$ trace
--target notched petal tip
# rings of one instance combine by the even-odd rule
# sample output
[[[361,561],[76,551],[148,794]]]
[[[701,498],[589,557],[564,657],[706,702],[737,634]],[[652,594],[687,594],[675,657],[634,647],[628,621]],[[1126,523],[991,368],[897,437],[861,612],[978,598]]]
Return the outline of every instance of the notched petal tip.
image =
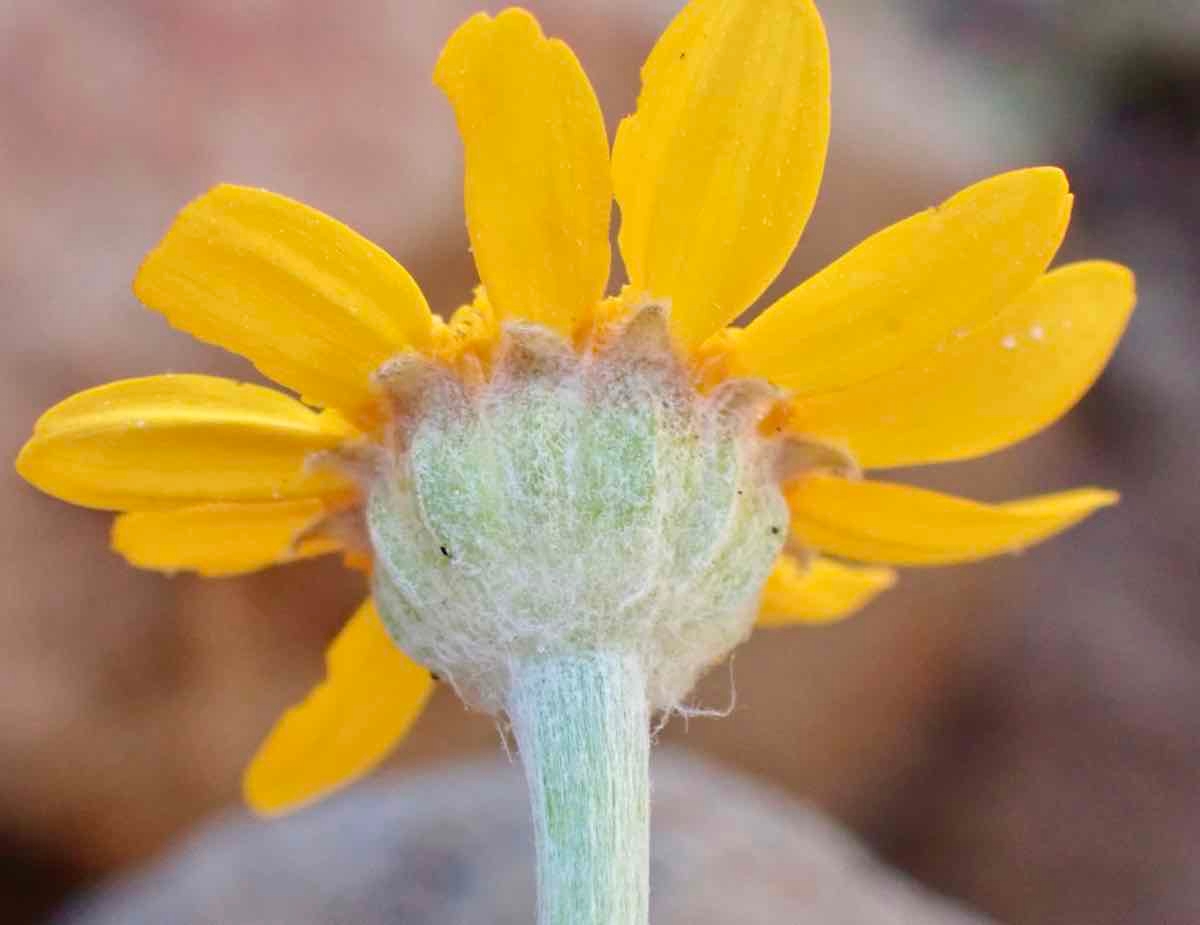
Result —
[[[807,0],[693,0],[672,21],[645,62],[636,113],[621,122],[613,151],[615,190],[621,212],[620,247],[633,285],[674,301],[673,327],[682,341],[693,347],[742,312],[763,292],[789,258],[813,207],[823,170],[829,127],[829,55],[824,29],[815,6]]]
[[[514,7],[493,18],[479,13],[453,32],[434,69],[434,83],[445,92],[454,108],[465,151],[465,203],[469,233],[479,274],[499,315],[536,321],[569,336],[604,293],[610,270],[609,229],[612,201],[607,133],[596,96],[576,57],[562,41],[545,37],[535,17]]]
[[[472,57],[478,53],[478,43],[485,41],[505,41],[527,45],[547,41],[540,23],[532,13],[520,7],[509,7],[494,16],[486,12],[477,12],[464,21],[448,38],[439,55],[432,74],[433,84],[451,96],[459,90],[472,65]]]

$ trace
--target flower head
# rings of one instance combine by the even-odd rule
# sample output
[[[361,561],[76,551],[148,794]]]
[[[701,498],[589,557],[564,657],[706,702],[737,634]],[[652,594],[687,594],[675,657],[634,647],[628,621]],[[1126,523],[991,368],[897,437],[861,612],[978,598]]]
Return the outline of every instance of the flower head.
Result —
[[[279,723],[246,776],[249,801],[270,812],[313,798],[375,765],[419,713],[435,669],[480,707],[502,709],[512,659],[559,648],[614,648],[642,659],[653,708],[677,706],[698,674],[758,625],[829,621],[855,610],[894,581],[888,566],[949,564],[1010,552],[1054,535],[1115,498],[1089,488],[991,506],[861,475],[866,470],[966,459],[1005,448],[1052,423],[1080,397],[1105,364],[1134,306],[1132,274],[1098,260],[1047,271],[1066,230],[1072,198],[1061,170],[1040,167],[995,176],[871,237],[738,328],[728,326],[760,297],[791,254],[817,197],[829,131],[829,65],[823,25],[809,0],[691,0],[648,57],[636,113],[622,122],[611,153],[597,100],[575,57],[522,10],[472,17],[449,40],[434,75],[454,106],[466,151],[466,216],[482,289],[446,323],[431,313],[415,281],[387,254],[332,218],[271,192],[221,185],[188,205],[136,276],[136,295],[180,329],[240,354],[296,396],[207,376],[169,375],[116,382],[73,396],[44,414],[18,460],[20,474],[53,496],[117,512],[112,545],[136,566],[220,576],[336,551],[371,572],[374,592],[332,646],[326,682]],[[628,285],[610,297],[609,227],[614,195]]]

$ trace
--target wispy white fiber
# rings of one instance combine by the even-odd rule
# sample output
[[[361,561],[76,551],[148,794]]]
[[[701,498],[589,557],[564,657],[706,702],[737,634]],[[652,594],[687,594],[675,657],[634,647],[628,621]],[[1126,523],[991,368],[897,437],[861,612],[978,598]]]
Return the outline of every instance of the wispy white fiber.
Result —
[[[762,584],[787,536],[788,514],[775,474],[778,447],[756,434],[757,421],[771,395],[762,384],[729,382],[705,396],[696,391],[671,348],[662,311],[651,307],[635,317],[607,349],[580,355],[550,332],[531,326],[510,326],[491,380],[474,388],[447,381],[435,389],[424,376],[421,394],[434,395],[404,434],[405,447],[372,482],[366,517],[375,553],[374,587],[380,611],[395,639],[407,652],[453,684],[468,702],[495,714],[506,708],[512,664],[536,657],[599,651],[618,652],[640,661],[651,710],[672,710],[682,703],[699,675],[750,633]]]

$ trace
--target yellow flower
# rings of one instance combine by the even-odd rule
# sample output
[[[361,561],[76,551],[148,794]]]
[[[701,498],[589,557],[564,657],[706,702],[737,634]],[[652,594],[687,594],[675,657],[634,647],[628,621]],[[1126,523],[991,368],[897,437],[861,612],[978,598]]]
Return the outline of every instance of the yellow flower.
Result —
[[[77,505],[118,511],[112,545],[138,567],[220,576],[337,551],[368,565],[372,551],[358,528],[365,494],[354,463],[392,445],[406,423],[382,372],[398,357],[421,355],[466,382],[487,382],[506,322],[521,320],[562,334],[581,356],[596,351],[640,305],[667,304],[674,343],[698,395],[736,378],[764,379],[781,391],[761,429],[763,440],[785,440],[810,460],[785,473],[792,542],[762,589],[759,625],[828,621],[854,611],[894,581],[888,565],[946,565],[1011,552],[1055,534],[1116,497],[1090,488],[990,506],[856,474],[866,470],[972,458],[1004,448],[1051,424],[1077,401],[1105,365],[1134,307],[1133,276],[1115,263],[1083,262],[1047,271],[1067,227],[1072,198],[1059,169],[1035,168],[995,176],[877,234],[774,303],[743,329],[726,327],[758,299],[791,254],[817,197],[829,130],[829,69],[824,27],[809,0],[693,0],[671,24],[646,61],[637,112],[622,122],[611,153],[597,100],[574,55],[522,10],[472,17],[449,39],[434,76],[454,106],[466,150],[466,220],[483,290],[447,324],[433,315],[410,275],[378,247],[314,209],[266,191],[221,185],[188,205],[136,275],[136,295],[177,328],[242,355],[298,397],[207,376],[167,375],[111,383],[69,398],[43,415],[16,465],[40,489]],[[331,646],[326,682],[279,723],[247,773],[246,796],[261,811],[282,810],[322,794],[376,765],[417,716],[432,684],[428,672],[397,650],[369,600]],[[613,196],[621,213],[619,245],[630,283],[607,299]]]

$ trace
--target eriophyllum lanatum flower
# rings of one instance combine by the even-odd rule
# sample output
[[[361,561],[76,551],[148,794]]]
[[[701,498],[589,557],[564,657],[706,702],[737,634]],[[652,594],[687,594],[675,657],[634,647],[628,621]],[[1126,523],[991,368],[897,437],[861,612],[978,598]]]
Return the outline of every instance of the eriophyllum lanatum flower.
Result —
[[[1115,496],[1088,488],[991,505],[862,475],[866,471],[967,459],[1004,448],[1051,424],[1084,393],[1108,359],[1135,303],[1131,273],[1097,260],[1048,269],[1067,228],[1072,201],[1063,172],[1046,166],[996,175],[872,236],[740,327],[728,326],[758,300],[790,256],[817,198],[830,126],[828,49],[820,17],[809,0],[692,0],[662,35],[643,68],[637,111],[622,122],[611,150],[596,97],[574,54],[520,9],[470,18],[447,42],[433,77],[452,102],[465,147],[465,215],[481,283],[474,300],[443,323],[404,268],[354,231],[305,205],[263,190],[221,185],[187,205],[135,277],[135,294],[177,328],[246,357],[288,393],[201,375],[164,375],[113,382],[70,397],[43,415],[16,465],[38,488],[76,505],[118,511],[112,545],[135,566],[221,577],[336,551],[370,574],[373,592],[331,646],[326,681],[281,720],[249,767],[244,793],[257,810],[279,812],[321,795],[377,764],[418,715],[436,672],[474,706],[510,717],[531,778],[542,858],[543,921],[637,921],[644,903],[643,873],[630,873],[631,911],[555,894],[551,870],[571,838],[563,823],[594,824],[569,792],[589,774],[619,778],[644,799],[644,746],[633,749],[630,768],[601,768],[604,739],[681,705],[698,675],[759,626],[828,621],[850,613],[894,581],[889,567],[953,564],[1018,550],[1075,524]],[[612,200],[628,285],[609,296]],[[641,817],[611,835],[633,846],[645,835]],[[602,717],[582,732],[571,716],[591,712]]]

